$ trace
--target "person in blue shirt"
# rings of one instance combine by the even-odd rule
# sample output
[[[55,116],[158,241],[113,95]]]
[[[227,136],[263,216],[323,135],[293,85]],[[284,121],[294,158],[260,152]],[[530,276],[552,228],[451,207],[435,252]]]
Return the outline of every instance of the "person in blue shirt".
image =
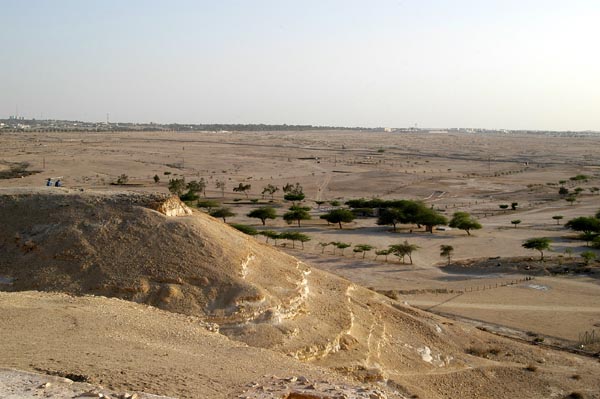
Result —
[[[49,187],[53,185],[52,180],[51,178],[48,178],[46,182],[46,186],[50,186]]]

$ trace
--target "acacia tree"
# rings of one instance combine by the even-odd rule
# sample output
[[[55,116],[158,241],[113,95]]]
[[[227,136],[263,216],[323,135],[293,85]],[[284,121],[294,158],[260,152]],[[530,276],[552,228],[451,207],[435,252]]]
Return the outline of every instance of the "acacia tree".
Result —
[[[182,200],[186,200],[190,201],[199,199],[197,193],[202,191],[204,188],[205,183],[199,181],[193,180],[189,182],[188,182],[186,186],[186,187],[188,191],[184,195],[180,196]]]
[[[352,222],[355,218],[355,216],[353,212],[347,209],[335,209],[326,214],[323,215],[319,218],[325,219],[329,223],[337,223],[342,230],[342,223],[348,223]]]
[[[516,220],[512,220],[511,223],[512,224],[513,224],[516,229],[517,227],[517,225],[521,223],[521,220],[517,219]]]
[[[168,185],[168,190],[172,193],[176,195],[181,196],[186,187],[185,178],[178,178],[176,179],[170,179]]]
[[[232,212],[230,208],[226,207],[220,207],[210,212],[209,215],[216,218],[222,218],[225,223],[226,223],[226,218],[235,216],[235,213]]]
[[[565,227],[569,228],[575,231],[580,231],[584,233],[590,233],[594,234],[596,233],[600,233],[600,220],[594,217],[578,217],[568,221],[565,225]]]
[[[544,260],[544,250],[549,250],[550,248],[551,240],[548,238],[542,237],[540,238],[531,238],[525,241],[522,245],[523,248],[536,250],[540,252],[541,256],[540,260]]]
[[[470,230],[481,229],[482,227],[480,223],[467,212],[455,212],[449,224],[450,227],[460,229],[466,231],[469,236],[470,234]]]
[[[284,199],[288,201],[292,201],[294,203],[305,200],[305,195],[304,195],[302,186],[298,182],[294,185],[288,183],[281,189],[284,193]]]
[[[289,224],[296,221],[299,228],[301,220],[310,220],[311,218],[309,213],[310,207],[304,207],[296,205],[292,205],[294,206],[290,207],[288,212],[283,215],[283,219]]]
[[[224,196],[224,195],[226,184],[224,180],[218,179],[215,182],[215,184],[216,188],[220,190],[222,195],[223,198]]]
[[[295,243],[296,241],[300,241],[302,245],[302,249],[304,249],[304,242],[310,241],[311,239],[308,235],[301,233],[288,231],[290,232],[284,232],[280,234],[279,238],[286,239],[292,241],[292,248],[295,248]]]
[[[337,242],[334,244],[336,248],[340,249],[341,253],[342,257],[343,255],[344,249],[345,249],[351,246],[351,244],[342,242]]]
[[[295,204],[296,202],[303,201],[305,198],[305,194],[302,192],[289,192],[284,195],[284,199],[287,201],[290,201],[294,203]]]
[[[266,219],[276,219],[277,215],[275,209],[271,207],[265,206],[266,207],[261,207],[253,210],[247,214],[247,216],[253,218],[257,218],[261,220],[263,227],[266,223]]]
[[[375,251],[375,260],[376,260],[378,256],[385,256],[385,262],[389,261],[388,260],[388,256],[391,252],[391,249],[387,248],[389,249],[383,249]]]
[[[243,192],[245,195],[247,199],[248,197],[248,195],[247,190],[248,192],[251,188],[251,184],[249,184],[239,183],[238,187],[234,187],[233,190],[235,192]]]
[[[324,254],[325,248],[330,245],[331,245],[331,243],[325,242],[319,242],[319,246],[321,246],[322,250],[322,252],[320,253]]]
[[[397,224],[406,222],[407,218],[405,214],[401,209],[397,208],[384,208],[380,213],[377,221],[377,225],[393,225],[393,231],[396,232],[396,228]]]
[[[264,198],[265,194],[269,194],[271,197],[272,200],[274,197],[274,193],[278,191],[279,189],[278,187],[271,184],[268,184],[268,185],[264,187],[262,191],[262,196],[264,200]]]
[[[257,233],[260,235],[262,235],[266,237],[266,243],[268,243],[269,238],[274,240],[274,244],[276,247],[277,243],[277,239],[281,238],[280,237],[280,234],[274,231],[270,230],[264,230]]]
[[[564,218],[563,217],[562,215],[555,215],[551,217],[553,218],[552,219],[556,220],[556,224],[558,225],[560,224],[560,220]]]
[[[451,261],[451,258],[453,254],[454,250],[453,246],[449,245],[441,245],[440,248],[440,256],[442,257],[446,257],[448,261],[448,265],[450,265]]]
[[[419,212],[415,221],[418,224],[426,226],[426,231],[433,234],[433,227],[440,225],[447,225],[448,221],[445,217],[432,209],[426,208],[422,208]]]
[[[391,245],[389,247],[394,255],[401,257],[403,264],[404,262],[405,256],[409,256],[410,263],[412,266],[413,262],[412,257],[412,253],[421,247],[414,244],[409,244],[405,239],[404,243]]]
[[[366,244],[357,244],[353,250],[356,253],[361,253],[363,254],[362,258],[364,259],[367,252],[371,251],[374,247],[370,245]]]

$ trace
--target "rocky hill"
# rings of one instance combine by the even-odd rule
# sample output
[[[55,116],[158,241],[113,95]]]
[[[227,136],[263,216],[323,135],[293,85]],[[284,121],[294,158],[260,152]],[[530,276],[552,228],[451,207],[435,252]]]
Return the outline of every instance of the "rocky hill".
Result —
[[[408,307],[344,280],[314,268],[253,239],[208,216],[191,211],[176,199],[163,196],[112,192],[102,193],[71,191],[64,189],[38,190],[14,190],[0,190],[0,252],[0,289],[9,292],[36,290],[119,298],[191,317],[206,328],[254,347],[265,348],[328,370],[339,378],[344,375],[363,384],[377,383],[388,397],[466,398],[545,397],[565,395],[577,389],[596,396],[600,393],[600,382],[595,378],[600,368],[593,360],[512,341]],[[287,397],[279,395],[265,396],[256,389],[248,397]],[[13,294],[4,294],[5,302]],[[173,395],[169,390],[159,393]]]

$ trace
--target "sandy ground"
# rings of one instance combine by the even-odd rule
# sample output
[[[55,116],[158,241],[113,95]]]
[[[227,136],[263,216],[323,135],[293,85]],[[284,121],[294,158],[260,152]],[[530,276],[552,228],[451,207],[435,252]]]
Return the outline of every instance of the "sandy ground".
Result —
[[[238,214],[228,221],[251,224],[261,229],[260,222],[243,216],[256,206],[231,189],[241,182],[253,185],[248,195],[263,204],[269,203],[259,195],[264,186],[298,182],[303,185],[314,218],[299,228],[288,226],[280,219],[268,222],[267,229],[305,231],[312,239],[303,251],[285,249],[308,263],[365,286],[383,290],[441,289],[458,290],[496,284],[524,277],[520,275],[449,275],[438,268],[444,261],[439,255],[439,245],[449,244],[455,247],[455,259],[520,255],[536,257],[538,253],[522,249],[521,244],[527,237],[552,237],[554,255],[562,254],[567,247],[573,249],[575,257],[587,248],[561,225],[571,217],[592,215],[600,208],[600,196],[591,194],[588,189],[600,185],[600,168],[596,161],[600,137],[573,137],[522,135],[419,134],[334,132],[210,133],[37,133],[1,134],[0,139],[3,150],[0,160],[7,162],[28,162],[41,173],[20,179],[0,180],[0,187],[41,187],[47,177],[61,177],[66,187],[105,190],[124,172],[135,185],[127,186],[129,190],[166,192],[168,177],[204,178],[208,181],[207,196],[224,202]],[[586,277],[539,277],[532,283],[549,288],[545,290],[529,287],[528,283],[460,295],[423,293],[403,296],[402,300],[422,308],[508,326],[574,342],[582,332],[597,329],[600,321],[600,286],[597,279]],[[373,218],[361,218],[339,230],[317,219],[330,204],[319,210],[313,200],[348,199],[362,197],[421,199],[449,215],[456,211],[468,211],[477,216],[484,227],[470,236],[455,230],[427,234],[410,226],[403,226],[394,234],[388,227],[376,226]],[[370,253],[363,259],[352,256],[350,247],[342,257],[329,247],[322,254],[318,242],[342,241],[354,244],[367,243],[379,248],[404,240],[420,245],[420,249],[413,255],[414,265],[404,265],[391,257],[387,263]],[[565,186],[572,190],[580,185],[585,190],[576,204],[570,206],[557,194],[559,180],[567,180]],[[281,215],[287,206],[278,191],[273,204]],[[573,183],[568,178],[581,173],[591,176],[589,182]],[[519,202],[518,211],[501,211],[498,205]],[[227,182],[224,195],[214,186],[217,179]],[[564,215],[560,226],[552,219],[553,215]],[[515,218],[523,221],[516,229],[509,222]],[[156,173],[162,179],[157,185],[151,179]]]

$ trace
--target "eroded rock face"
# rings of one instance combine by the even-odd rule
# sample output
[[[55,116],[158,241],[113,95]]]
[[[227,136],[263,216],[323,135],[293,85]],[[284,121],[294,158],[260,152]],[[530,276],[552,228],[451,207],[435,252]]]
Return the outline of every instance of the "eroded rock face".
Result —
[[[192,214],[192,210],[186,205],[178,198],[176,196],[172,196],[167,198],[163,200],[157,200],[156,202],[152,202],[147,206],[151,209],[153,209],[167,216],[173,217],[180,216],[187,216]]]

